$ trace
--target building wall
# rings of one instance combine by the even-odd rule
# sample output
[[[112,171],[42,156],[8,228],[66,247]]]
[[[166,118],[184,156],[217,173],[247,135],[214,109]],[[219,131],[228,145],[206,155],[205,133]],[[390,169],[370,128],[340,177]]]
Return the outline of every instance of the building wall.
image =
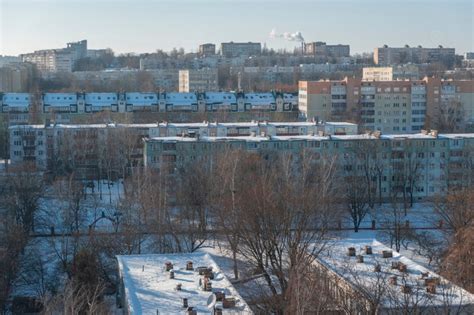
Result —
[[[356,119],[360,122],[362,128],[381,131],[385,133],[397,133],[418,132],[423,128],[429,128],[434,129],[442,127],[441,119],[443,111],[448,112],[452,106],[453,102],[458,102],[460,107],[454,131],[462,133],[473,120],[472,114],[474,106],[474,84],[472,80],[443,81],[435,78],[426,78],[422,80],[366,81],[359,81],[355,79],[348,78],[338,81],[299,81],[299,109],[302,117],[309,119],[316,117],[323,120]],[[344,103],[346,108],[346,116],[338,114],[337,109],[344,109]]]
[[[261,137],[249,138],[196,139],[156,138],[150,139],[145,142],[145,149],[144,164],[149,167],[158,168],[169,168],[173,169],[203,158],[208,159],[223,151],[234,149],[242,149],[250,152],[261,153],[272,151],[292,153],[294,158],[298,159],[299,154],[305,150],[315,153],[315,163],[328,159],[335,159],[340,176],[353,176],[358,173],[359,165],[355,157],[362,151],[376,152],[372,157],[379,163],[383,171],[380,175],[381,187],[377,189],[386,201],[392,197],[401,198],[406,189],[411,189],[415,200],[421,200],[446,193],[447,189],[471,185],[473,181],[473,172],[469,165],[469,160],[474,157],[474,138],[472,134],[461,135],[457,137],[448,137],[436,134],[432,136],[421,135],[412,138],[391,136],[373,137],[333,137],[286,138]],[[413,186],[405,181],[408,176],[414,176]]]

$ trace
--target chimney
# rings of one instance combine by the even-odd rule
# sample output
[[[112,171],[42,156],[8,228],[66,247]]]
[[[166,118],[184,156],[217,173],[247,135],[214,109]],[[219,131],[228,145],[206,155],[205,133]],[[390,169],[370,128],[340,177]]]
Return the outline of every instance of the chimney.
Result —
[[[372,247],[367,245],[365,247],[365,251],[367,255],[371,255],[373,253],[372,251]]]
[[[186,265],[186,270],[194,270],[193,266],[193,262],[192,261],[188,261]]]
[[[183,298],[182,300],[183,304],[183,308],[187,308],[188,306],[188,299],[187,298]]]
[[[383,250],[382,253],[382,257],[385,258],[389,258],[393,257],[393,255],[392,250]]]
[[[170,262],[166,262],[165,265],[166,271],[169,271],[173,269],[173,264]]]
[[[356,249],[353,247],[349,247],[348,250],[348,256],[355,256],[356,254]]]
[[[357,255],[357,262],[359,263],[363,263],[364,261],[364,257],[361,255]]]

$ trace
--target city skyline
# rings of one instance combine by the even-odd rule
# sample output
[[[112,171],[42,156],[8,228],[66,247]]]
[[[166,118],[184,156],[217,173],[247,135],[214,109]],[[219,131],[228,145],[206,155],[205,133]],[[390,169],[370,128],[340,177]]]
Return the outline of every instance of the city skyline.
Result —
[[[300,31],[306,42],[323,41],[332,44],[350,44],[352,53],[373,52],[374,48],[386,44],[393,47],[404,45],[430,47],[442,46],[455,48],[458,54],[473,50],[473,1],[466,0],[446,1],[405,1],[401,2],[364,0],[360,2],[346,1],[294,1],[291,6],[280,0],[242,1],[216,1],[212,0],[184,1],[116,1],[102,0],[98,2],[87,1],[35,0],[0,0],[0,55],[16,55],[42,49],[65,47],[66,42],[87,39],[90,48],[110,48],[117,53],[149,53],[161,49],[167,51],[182,47],[187,51],[195,52],[199,44],[210,42],[217,44],[230,41],[249,41],[260,42],[270,48],[291,50],[301,44],[294,41],[270,37],[270,32],[274,29],[279,33]],[[364,16],[371,17],[362,24],[360,18]],[[43,23],[51,20],[47,17],[53,18],[54,23]],[[86,17],[86,23],[82,22],[81,17]],[[88,4],[93,4],[93,11]],[[334,20],[335,13],[339,20]]]

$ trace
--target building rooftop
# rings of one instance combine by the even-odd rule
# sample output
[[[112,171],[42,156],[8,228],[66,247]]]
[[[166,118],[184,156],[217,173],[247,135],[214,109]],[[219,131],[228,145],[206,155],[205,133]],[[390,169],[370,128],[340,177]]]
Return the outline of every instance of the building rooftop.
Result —
[[[187,298],[188,306],[193,307],[197,314],[212,314],[212,310],[207,307],[209,298],[213,292],[224,292],[226,298],[234,297],[236,301],[235,307],[223,309],[223,314],[254,314],[232,285],[209,254],[203,253],[183,253],[181,254],[168,254],[117,256],[120,275],[124,285],[125,301],[131,314],[184,314],[183,298]],[[199,267],[212,268],[213,277],[209,277],[213,291],[204,291],[201,287],[204,282],[204,276],[199,274]],[[166,263],[172,263],[171,269],[174,273],[174,279],[170,279],[170,271],[166,271]],[[193,270],[187,270],[187,264],[191,261]],[[216,307],[221,307],[222,302],[217,302]],[[177,290],[177,284],[181,284],[181,290]]]
[[[439,275],[407,258],[374,239],[343,239],[330,242],[325,250],[318,255],[317,261],[356,288],[369,294],[374,294],[380,286],[388,286],[386,293],[382,295],[382,306],[387,307],[400,306],[400,302],[407,298],[401,289],[405,285],[410,286],[412,295],[416,295],[417,301],[425,306],[444,306],[448,301],[451,305],[469,305],[474,306],[474,295],[455,285]],[[437,281],[436,293],[428,293],[425,285],[426,281]],[[392,284],[390,278],[397,276],[397,284]],[[354,256],[349,256],[350,247],[356,251]],[[384,258],[383,252],[391,253],[392,257]],[[372,254],[367,254],[366,245],[371,248]],[[358,255],[362,255],[364,262],[358,262]],[[380,272],[375,271],[376,265],[380,266]],[[405,266],[407,271],[403,271],[400,265]]]

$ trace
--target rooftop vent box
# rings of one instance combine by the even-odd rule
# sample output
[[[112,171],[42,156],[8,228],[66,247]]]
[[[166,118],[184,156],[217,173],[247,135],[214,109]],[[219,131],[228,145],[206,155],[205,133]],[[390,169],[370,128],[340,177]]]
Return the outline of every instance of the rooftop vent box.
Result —
[[[393,257],[393,252],[390,250],[383,250],[382,253],[382,257],[385,258],[389,258]]]
[[[348,256],[355,256],[356,254],[356,249],[353,247],[349,247],[348,250]]]
[[[367,255],[371,255],[373,253],[372,251],[372,247],[367,245],[365,247],[365,251]]]

